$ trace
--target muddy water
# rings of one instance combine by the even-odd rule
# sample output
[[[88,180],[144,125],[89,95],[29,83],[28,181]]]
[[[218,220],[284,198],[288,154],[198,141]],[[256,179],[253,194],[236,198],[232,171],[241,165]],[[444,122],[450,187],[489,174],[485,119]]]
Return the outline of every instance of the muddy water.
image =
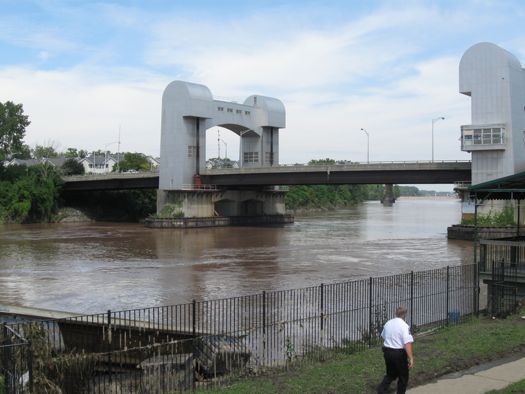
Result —
[[[368,202],[353,208],[298,217],[294,225],[262,228],[239,227],[184,230],[147,229],[138,224],[95,223],[91,224],[13,225],[0,227],[0,304],[39,307],[83,313],[188,302],[192,299],[206,299],[253,293],[259,291],[302,287],[343,280],[469,263],[473,260],[471,243],[446,240],[446,227],[460,220],[460,203],[455,200],[401,200],[391,208],[386,208],[376,202]]]

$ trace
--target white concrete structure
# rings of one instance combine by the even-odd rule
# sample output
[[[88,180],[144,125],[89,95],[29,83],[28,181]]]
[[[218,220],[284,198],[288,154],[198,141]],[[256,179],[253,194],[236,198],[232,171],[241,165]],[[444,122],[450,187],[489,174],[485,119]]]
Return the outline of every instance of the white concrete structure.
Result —
[[[167,86],[164,92],[162,102],[161,147],[161,161],[159,179],[159,190],[164,191],[184,190],[194,183],[195,178],[206,165],[206,130],[215,126],[227,128],[240,136],[240,147],[239,162],[241,167],[257,167],[278,165],[279,129],[285,127],[285,107],[279,99],[256,95],[247,98],[243,104],[215,100],[207,86],[175,80]]]
[[[471,124],[461,126],[461,149],[472,153],[472,184],[476,184],[517,173],[525,170],[525,71],[516,57],[507,51],[491,43],[478,43],[467,50],[462,57],[459,67],[459,92],[471,97]]]

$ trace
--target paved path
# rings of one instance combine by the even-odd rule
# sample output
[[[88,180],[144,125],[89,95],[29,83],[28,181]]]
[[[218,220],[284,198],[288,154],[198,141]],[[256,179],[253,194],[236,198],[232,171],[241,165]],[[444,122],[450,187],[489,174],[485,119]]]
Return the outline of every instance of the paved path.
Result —
[[[504,388],[510,384],[520,380],[525,379],[525,354],[521,358],[507,359],[494,362],[475,367],[465,371],[443,376],[437,382],[419,386],[407,391],[407,393],[414,394],[426,394],[443,393],[482,394],[491,390]]]

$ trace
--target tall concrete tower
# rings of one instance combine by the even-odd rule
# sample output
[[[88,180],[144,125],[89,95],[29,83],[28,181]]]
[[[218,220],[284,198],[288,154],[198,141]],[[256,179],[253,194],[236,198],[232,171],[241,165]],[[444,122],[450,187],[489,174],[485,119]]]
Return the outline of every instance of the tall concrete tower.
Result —
[[[459,92],[471,97],[471,124],[461,126],[461,150],[472,153],[472,184],[477,184],[517,173],[525,170],[525,71],[518,60],[514,55],[494,44],[485,42],[473,45],[463,54],[459,67]]]

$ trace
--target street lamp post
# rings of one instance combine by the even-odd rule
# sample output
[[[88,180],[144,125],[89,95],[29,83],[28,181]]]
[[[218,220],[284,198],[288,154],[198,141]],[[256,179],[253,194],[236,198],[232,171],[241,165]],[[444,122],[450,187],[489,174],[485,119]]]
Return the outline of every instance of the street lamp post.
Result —
[[[362,128],[360,129],[366,134],[367,138],[367,163],[369,163],[369,134],[366,129]]]
[[[434,162],[434,126],[436,122],[440,120],[444,120],[445,118],[441,116],[442,117],[433,118],[432,121],[432,162]]]

